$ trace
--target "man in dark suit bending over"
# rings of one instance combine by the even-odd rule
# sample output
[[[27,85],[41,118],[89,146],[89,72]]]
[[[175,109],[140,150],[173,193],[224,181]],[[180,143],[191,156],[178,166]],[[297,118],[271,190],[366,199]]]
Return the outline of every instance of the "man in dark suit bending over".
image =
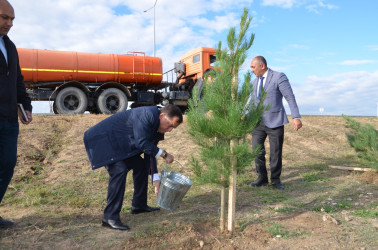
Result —
[[[266,166],[265,151],[264,143],[267,137],[269,137],[270,149],[270,160],[271,180],[272,184],[275,188],[283,190],[284,187],[280,180],[282,168],[282,152],[284,137],[284,125],[289,122],[282,102],[283,96],[289,104],[294,128],[297,132],[302,126],[301,117],[299,111],[291,86],[288,79],[284,73],[274,71],[268,68],[265,58],[261,56],[256,56],[251,63],[251,70],[257,76],[253,83],[253,91],[250,98],[256,105],[260,100],[261,95],[265,92],[264,106],[268,106],[268,110],[264,111],[262,120],[256,128],[252,132],[252,144],[253,148],[259,146],[261,151],[255,159],[256,170],[258,174],[258,179],[249,186],[256,187],[264,186],[268,184],[268,178]]]
[[[115,114],[102,121],[85,132],[84,137],[84,143],[93,169],[105,166],[110,176],[108,187],[107,203],[102,221],[102,225],[112,229],[125,230],[129,230],[129,227],[121,222],[120,216],[125,190],[126,177],[129,170],[133,170],[134,191],[132,203],[132,214],[155,211],[161,209],[157,207],[151,207],[147,205],[148,173],[155,182],[155,193],[157,194],[159,184],[156,163],[156,157],[162,157],[168,165],[175,159],[172,155],[157,147],[158,142],[164,139],[164,133],[169,132],[178,127],[183,121],[182,112],[177,106],[169,104],[160,110],[156,107],[141,107],[128,110]],[[144,152],[144,159],[140,156]]]

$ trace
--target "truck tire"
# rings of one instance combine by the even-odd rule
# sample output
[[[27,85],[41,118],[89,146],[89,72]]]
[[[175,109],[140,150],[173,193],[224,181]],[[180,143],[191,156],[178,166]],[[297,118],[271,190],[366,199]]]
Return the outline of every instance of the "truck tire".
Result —
[[[81,89],[74,87],[68,87],[59,91],[57,95],[56,99],[54,103],[56,108],[56,112],[59,114],[80,114],[85,112],[87,107],[88,101],[88,99],[86,95]]]
[[[215,75],[215,70],[210,68],[206,70],[203,75],[204,76],[204,80],[206,80],[208,79],[205,79],[206,75],[208,76]]]
[[[194,98],[195,95],[198,98],[194,99],[193,99],[195,107],[198,106],[198,103],[202,96],[202,92],[205,84],[203,80],[200,78],[198,78],[193,88],[192,93],[193,98]]]
[[[128,106],[128,101],[127,97],[125,93],[119,89],[115,88],[109,88],[105,90],[99,95],[99,96],[97,100],[97,105],[100,112],[106,114],[113,114],[122,111],[126,110]]]

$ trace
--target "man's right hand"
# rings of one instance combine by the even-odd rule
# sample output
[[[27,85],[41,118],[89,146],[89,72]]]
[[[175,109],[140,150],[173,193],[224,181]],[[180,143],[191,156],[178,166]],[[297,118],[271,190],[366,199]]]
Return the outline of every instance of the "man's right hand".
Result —
[[[26,121],[22,118],[20,118],[20,120],[22,123],[27,125],[28,124],[32,121],[32,113],[30,111],[26,110],[25,109],[25,113],[29,121],[28,122]]]
[[[158,181],[153,181],[153,182],[155,186],[155,194],[157,198],[158,194],[158,193],[160,185],[160,180],[156,180]]]

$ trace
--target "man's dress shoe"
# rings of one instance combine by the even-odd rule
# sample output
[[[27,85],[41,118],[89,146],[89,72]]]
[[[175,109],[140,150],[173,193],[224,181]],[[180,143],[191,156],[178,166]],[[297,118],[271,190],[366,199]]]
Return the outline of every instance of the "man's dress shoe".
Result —
[[[264,186],[268,185],[268,180],[266,179],[258,178],[255,182],[251,182],[250,185],[252,187],[257,187]]]
[[[112,228],[110,229],[121,230],[130,230],[130,227],[129,227],[121,222],[120,220],[112,220],[102,219],[102,226]]]
[[[282,183],[280,182],[272,182],[272,186],[277,189],[282,190],[284,190],[284,187]]]
[[[153,207],[147,206],[142,208],[132,207],[131,213],[134,214],[144,213],[148,212],[157,211],[161,209],[158,207]]]
[[[13,226],[14,222],[13,222],[9,220],[3,219],[1,216],[0,219],[0,228],[7,228]]]

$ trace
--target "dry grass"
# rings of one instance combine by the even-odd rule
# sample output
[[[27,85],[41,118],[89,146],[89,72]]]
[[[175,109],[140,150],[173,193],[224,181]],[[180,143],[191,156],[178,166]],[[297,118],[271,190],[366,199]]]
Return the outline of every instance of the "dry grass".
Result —
[[[83,132],[107,116],[100,115],[55,116],[35,115],[33,123],[27,126],[21,125],[19,142],[18,163],[13,180],[0,207],[0,215],[14,220],[16,224],[12,229],[0,230],[0,249],[52,249],[124,248],[131,249],[187,249],[200,248],[200,241],[204,249],[352,249],[361,248],[372,249],[378,247],[376,235],[377,223],[377,172],[361,173],[330,169],[327,165],[359,166],[354,150],[349,147],[345,134],[347,130],[343,117],[303,117],[304,128],[297,132],[293,131],[291,124],[287,125],[285,132],[283,182],[286,188],[283,192],[268,187],[252,189],[248,185],[256,176],[253,165],[249,167],[247,172],[238,176],[237,225],[233,235],[218,233],[219,187],[207,185],[200,186],[195,183],[176,212],[162,211],[150,214],[131,215],[132,179],[128,176],[124,206],[121,217],[132,229],[129,233],[102,228],[100,224],[105,203],[108,176],[104,168],[92,172],[82,141]],[[173,170],[188,175],[193,179],[188,160],[192,154],[197,154],[198,150],[186,132],[187,126],[185,121],[179,128],[168,134],[160,146],[173,154],[183,167],[176,163],[171,166]],[[356,118],[362,123],[370,123],[378,129],[378,119],[371,117]],[[151,186],[149,196],[150,206],[156,202]],[[160,170],[164,166],[159,159]]]

